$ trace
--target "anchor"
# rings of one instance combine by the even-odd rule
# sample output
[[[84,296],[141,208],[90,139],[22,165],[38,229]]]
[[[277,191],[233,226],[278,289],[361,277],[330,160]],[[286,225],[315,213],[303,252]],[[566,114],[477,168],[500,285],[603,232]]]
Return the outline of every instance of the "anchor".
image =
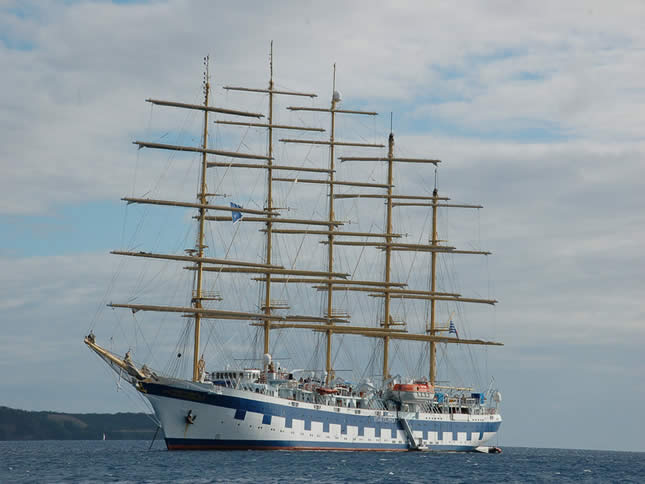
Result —
[[[196,420],[197,416],[192,413],[192,410],[189,410],[188,413],[185,418],[187,424],[194,424],[195,420]]]

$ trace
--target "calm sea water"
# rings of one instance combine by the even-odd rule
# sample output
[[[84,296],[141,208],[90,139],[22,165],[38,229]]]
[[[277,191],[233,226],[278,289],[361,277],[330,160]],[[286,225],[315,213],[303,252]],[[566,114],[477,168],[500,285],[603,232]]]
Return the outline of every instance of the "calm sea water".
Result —
[[[600,482],[645,483],[645,453],[551,449],[505,448],[502,455],[467,454],[314,452],[218,452],[214,451],[168,452],[160,441],[149,451],[149,442],[139,441],[39,441],[35,442],[0,442],[0,483],[43,482],[105,482],[138,483],[175,482],[275,483],[306,482],[423,483],[432,482],[451,483],[474,482],[478,483],[499,482]]]

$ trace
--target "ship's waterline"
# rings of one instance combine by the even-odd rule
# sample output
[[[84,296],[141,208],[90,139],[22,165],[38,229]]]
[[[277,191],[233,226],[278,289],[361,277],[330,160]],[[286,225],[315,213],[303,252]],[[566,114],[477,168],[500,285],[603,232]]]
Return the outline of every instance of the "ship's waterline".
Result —
[[[231,388],[213,387],[207,384],[187,385],[182,382],[175,384],[143,383],[139,386],[151,403],[161,423],[168,448],[172,450],[187,449],[210,449],[233,450],[245,449],[320,450],[410,451],[410,436],[404,427],[403,420],[407,422],[418,448],[433,451],[472,451],[494,438],[501,423],[500,414],[484,413],[478,415],[462,414],[444,414],[333,407],[289,400]]]

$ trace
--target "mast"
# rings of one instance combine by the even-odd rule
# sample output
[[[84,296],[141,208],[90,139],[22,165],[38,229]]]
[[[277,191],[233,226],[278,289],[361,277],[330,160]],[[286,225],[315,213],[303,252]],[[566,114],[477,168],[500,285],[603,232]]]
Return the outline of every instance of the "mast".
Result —
[[[437,231],[437,212],[438,192],[436,185],[433,192],[432,211],[432,237],[431,244],[436,246],[438,242]],[[432,340],[429,344],[429,374],[430,384],[434,385],[436,381],[436,342]],[[436,271],[437,253],[432,251],[431,256],[431,292],[436,292]],[[431,336],[435,336],[435,318],[436,300],[432,299],[430,302],[430,324],[429,333]]]
[[[273,224],[279,220],[278,214],[274,210],[272,198],[273,194],[274,170],[305,171],[311,171],[326,172],[326,170],[309,169],[273,164],[273,137],[274,129],[300,130],[307,131],[323,131],[322,129],[305,127],[273,124],[273,111],[274,95],[302,96],[314,98],[316,94],[301,92],[276,90],[274,86],[273,73],[273,40],[270,44],[269,62],[270,72],[268,88],[263,89],[235,86],[224,86],[225,90],[241,91],[259,93],[268,93],[269,100],[268,123],[247,123],[232,121],[215,121],[220,124],[224,124],[263,128],[267,128],[268,141],[267,156],[261,158],[266,160],[266,164],[226,163],[211,162],[207,166],[216,166],[257,169],[267,169],[267,195],[264,213],[266,217],[251,219],[264,222],[266,238],[265,265],[268,269],[272,264],[272,238],[274,231]],[[274,317],[272,313],[271,293],[272,271],[265,271],[263,280],[265,287],[262,305],[262,311],[266,316],[262,322],[263,334],[263,354],[270,354],[270,338],[271,322]],[[211,217],[207,220],[221,220],[217,217]]]
[[[389,136],[387,157],[343,157],[342,161],[388,161],[387,195],[362,195],[346,194],[336,195],[336,198],[385,198],[387,202],[386,225],[386,243],[358,242],[337,242],[342,245],[356,245],[377,247],[385,250],[385,272],[384,289],[343,286],[335,286],[337,290],[371,291],[371,296],[384,297],[384,319],[382,323],[383,351],[383,382],[389,379],[389,342],[392,337],[391,328],[391,299],[396,298],[419,299],[427,299],[431,300],[430,313],[430,324],[426,331],[429,335],[426,340],[430,349],[430,364],[429,375],[430,383],[434,385],[436,380],[436,345],[438,341],[436,323],[436,300],[447,300],[493,304],[497,301],[468,298],[463,298],[458,294],[437,293],[436,284],[437,252],[484,254],[488,256],[489,252],[455,250],[455,247],[440,246],[437,234],[437,206],[468,208],[480,208],[482,206],[446,204],[439,205],[439,200],[448,200],[439,196],[435,185],[432,197],[401,195],[393,195],[393,162],[416,163],[430,163],[436,166],[439,160],[394,157],[394,136],[392,131]],[[431,291],[421,291],[393,288],[391,282],[391,256],[393,250],[416,251],[431,251]],[[392,222],[392,208],[399,206],[428,206],[432,206],[432,236],[429,244],[409,244],[393,243]],[[394,200],[414,200],[414,202],[399,202]],[[430,200],[430,203],[415,201]]]
[[[388,178],[386,228],[385,267],[385,284],[390,283],[391,276],[392,230],[392,190],[393,180],[394,136],[391,131],[388,141]],[[383,382],[389,378],[389,370],[388,366],[389,360],[389,336],[384,336],[383,341]],[[384,315],[383,328],[387,331],[390,325],[390,308],[391,294],[389,291],[385,293],[384,306]]]
[[[329,168],[329,206],[328,219],[330,223],[334,221],[335,217],[334,212],[334,188],[335,168],[334,151],[335,117],[336,103],[340,100],[336,93],[336,66],[334,63],[333,70],[333,83],[330,112],[331,111],[330,141],[329,150],[330,155]],[[327,386],[333,378],[332,361],[332,331],[331,329],[326,332],[326,382]],[[333,271],[334,225],[329,224],[328,247],[328,273]],[[333,310],[333,283],[329,281],[327,295],[327,317],[331,319]]]
[[[329,145],[329,168],[325,170],[328,174],[328,179],[324,181],[318,180],[297,180],[306,183],[325,183],[329,185],[329,202],[327,239],[324,243],[328,244],[328,258],[327,273],[333,273],[335,236],[344,235],[336,230],[338,223],[334,218],[335,185],[344,185],[380,188],[384,186],[370,183],[340,182],[335,181],[335,146],[344,146],[382,148],[383,144],[335,141],[335,117],[337,113],[374,116],[378,113],[364,111],[337,109],[337,105],[341,100],[340,96],[336,89],[336,64],[333,68],[333,83],[331,103],[330,108],[321,108],[290,106],[286,109],[293,111],[326,112],[331,114],[330,123],[331,130],[329,141],[294,139],[280,139],[281,142],[325,145]],[[333,298],[333,293],[336,281],[329,279],[324,286],[328,293],[327,297],[326,316],[331,322],[326,331],[326,358],[325,369],[327,374],[326,379],[326,385],[333,379],[332,356],[332,334],[334,333],[333,320],[338,318],[334,317]],[[275,180],[294,182],[294,179],[277,178]]]
[[[209,92],[210,88],[209,79],[209,56],[205,56],[204,61],[205,68],[204,79],[204,115],[202,149],[202,162],[200,182],[200,191],[198,195],[198,199],[202,205],[207,205],[207,199],[206,177],[207,161],[208,129],[208,116]],[[193,363],[193,381],[198,381],[200,378],[199,362],[200,340],[200,330],[201,316],[199,312],[194,313],[194,340]],[[195,293],[192,300],[192,304],[195,309],[202,309],[202,291],[203,261],[198,259],[197,264]],[[199,207],[199,228],[197,244],[197,254],[200,259],[204,257],[204,230],[206,211],[206,207]]]
[[[270,214],[272,210],[272,181],[273,174],[272,170],[273,130],[273,91],[274,87],[273,78],[273,41],[271,41],[270,48],[270,76],[268,89],[269,93],[268,135],[268,151],[267,174],[267,202],[266,211]],[[272,235],[273,219],[272,215],[268,215],[266,223],[266,247],[265,264],[271,264],[272,252]],[[266,274],[265,290],[264,311],[267,316],[271,315],[271,273]],[[271,319],[268,317],[264,321],[264,325],[263,329],[264,335],[263,354],[268,354],[270,351],[270,327]]]

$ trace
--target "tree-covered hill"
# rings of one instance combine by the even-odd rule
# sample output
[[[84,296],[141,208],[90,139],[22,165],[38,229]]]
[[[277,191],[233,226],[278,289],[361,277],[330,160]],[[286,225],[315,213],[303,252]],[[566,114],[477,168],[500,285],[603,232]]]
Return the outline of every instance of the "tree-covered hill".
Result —
[[[150,416],[143,413],[87,414],[72,414],[42,411],[38,412],[26,411],[0,406],[0,440],[97,440],[103,438],[103,434],[110,440],[135,439],[152,439],[157,428]]]

